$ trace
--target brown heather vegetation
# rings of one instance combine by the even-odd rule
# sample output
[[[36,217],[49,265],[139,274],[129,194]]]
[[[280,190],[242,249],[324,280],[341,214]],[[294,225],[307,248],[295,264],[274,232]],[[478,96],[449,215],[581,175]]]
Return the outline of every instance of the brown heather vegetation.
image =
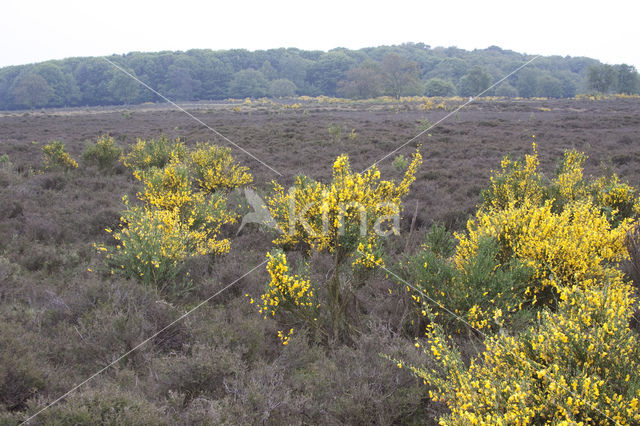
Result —
[[[270,233],[250,224],[236,237],[237,224],[222,229],[231,240],[230,254],[192,260],[186,265],[195,289],[183,296],[168,296],[140,283],[108,275],[93,243],[113,244],[105,229],[118,227],[124,193],[133,200],[141,185],[122,164],[105,169],[81,160],[85,144],[108,132],[126,153],[138,138],[179,137],[190,147],[203,140],[224,143],[178,110],[143,105],[127,112],[104,109],[8,113],[0,116],[0,154],[9,157],[0,166],[0,424],[16,424],[109,363],[260,262],[272,246]],[[277,336],[278,324],[263,320],[244,295],[261,295],[269,278],[262,267],[35,419],[32,424],[435,424],[445,405],[430,402],[427,389],[406,370],[380,357],[381,353],[414,365],[424,365],[424,356],[414,348],[413,337],[422,331],[406,314],[408,302],[405,291],[378,272],[358,297],[364,313],[361,333],[347,344],[327,347],[314,344],[297,332],[284,347]],[[479,102],[469,106],[420,138],[424,161],[407,199],[400,237],[390,238],[385,251],[392,260],[421,243],[430,225],[438,221],[453,231],[461,229],[480,201],[479,194],[505,154],[524,155],[535,141],[541,154],[541,169],[551,175],[562,152],[570,147],[587,153],[586,174],[597,174],[603,165],[637,188],[640,184],[640,105],[637,99]],[[424,120],[438,121],[447,111],[421,109],[418,103],[302,103],[301,107],[285,108],[271,104],[194,106],[193,114],[285,175],[279,177],[235,148],[234,157],[250,168],[257,190],[266,192],[272,179],[289,186],[297,174],[328,180],[334,159],[341,153],[349,154],[353,170],[362,170],[416,134]],[[53,140],[63,141],[69,154],[80,163],[78,170],[42,172],[42,146]],[[379,165],[383,175],[401,177],[401,168],[392,166],[395,154]],[[331,267],[329,258],[315,258],[313,275],[325,276]],[[459,336],[465,357],[478,350]],[[627,269],[638,280],[637,230],[635,263]],[[341,137],[332,136],[327,129],[336,125],[343,129]],[[415,148],[413,142],[398,153],[408,157]]]

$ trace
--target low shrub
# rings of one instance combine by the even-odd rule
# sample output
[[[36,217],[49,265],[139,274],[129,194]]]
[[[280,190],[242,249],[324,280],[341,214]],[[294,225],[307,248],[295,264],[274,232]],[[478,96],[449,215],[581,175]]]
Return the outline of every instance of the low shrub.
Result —
[[[128,210],[122,213],[120,228],[115,232],[110,229],[116,241],[116,247],[96,246],[101,251],[106,252],[107,260],[112,272],[121,271],[127,276],[155,286],[162,291],[181,292],[189,289],[191,281],[178,279],[185,261],[194,257],[227,253],[230,249],[230,240],[219,238],[223,225],[235,223],[237,215],[227,211],[227,195],[229,190],[248,183],[252,180],[247,168],[236,164],[229,150],[206,144],[199,144],[195,151],[189,152],[179,141],[172,145],[164,138],[148,143],[141,140],[124,162],[129,166],[143,166],[134,171],[135,178],[142,182],[144,189],[136,195],[144,204],[140,206],[130,206],[127,197],[123,199]]]
[[[66,171],[78,168],[78,163],[66,152],[64,143],[58,141],[54,141],[42,147],[44,167],[46,171],[57,170],[61,170]]]
[[[103,135],[93,144],[87,143],[83,152],[82,158],[85,163],[89,165],[94,165],[98,167],[102,170],[108,170],[114,167],[122,155],[122,149],[115,145],[113,137],[107,135]]]
[[[134,170],[139,169],[147,169],[153,167],[162,168],[169,163],[172,158],[182,159],[186,157],[187,151],[186,146],[179,139],[172,141],[163,136],[159,138],[147,140],[138,139],[136,144],[132,148],[130,152],[122,159],[124,165],[129,168]]]
[[[130,206],[125,198],[128,209],[122,213],[120,229],[112,232],[117,244],[115,248],[97,245],[98,250],[106,253],[106,258],[112,272],[121,271],[125,276],[135,278],[144,283],[154,285],[162,291],[181,292],[189,289],[189,283],[178,280],[183,262],[189,257],[227,253],[230,249],[229,239],[218,239],[218,233],[223,222],[220,218],[225,217],[224,204],[208,201],[205,207],[210,212],[215,211],[218,217],[205,217],[208,221],[190,225],[188,221],[197,219],[199,206],[196,207],[195,214],[185,220],[181,216],[179,209],[161,209],[143,206]]]
[[[539,323],[518,335],[502,334],[485,340],[485,350],[467,366],[456,348],[446,336],[444,330],[434,322],[428,328],[424,352],[438,363],[438,368],[430,369],[409,366],[410,370],[431,387],[430,396],[433,400],[445,402],[452,412],[439,420],[444,424],[527,424],[572,422],[602,424],[637,424],[640,420],[640,336],[629,328],[629,322],[634,311],[630,287],[617,280],[601,283],[592,282],[562,288],[557,312],[544,311],[539,316]]]
[[[38,424],[62,424],[66,425],[89,424],[107,424],[111,425],[122,424],[130,425],[135,424],[146,424],[163,425],[172,423],[163,410],[147,400],[141,395],[125,390],[114,384],[101,385],[98,389],[92,388],[81,390],[68,396],[65,401],[54,405],[41,413],[33,420]],[[37,400],[32,402],[26,415],[36,412],[40,406],[46,404],[48,400]]]
[[[299,175],[290,191],[285,191],[283,187],[274,182],[274,192],[267,200],[267,205],[280,233],[273,243],[288,249],[298,246],[307,247],[307,255],[313,252],[331,255],[333,265],[325,283],[321,284],[302,276],[295,276],[288,268],[286,254],[279,252],[269,255],[268,269],[272,279],[262,297],[263,302],[262,313],[276,316],[279,311],[284,311],[296,317],[297,323],[317,332],[315,336],[334,341],[350,338],[357,313],[355,293],[368,281],[362,277],[375,267],[383,264],[381,244],[383,236],[398,233],[399,218],[402,208],[402,202],[415,178],[415,174],[423,159],[417,150],[401,181],[397,182],[382,179],[379,171],[375,166],[362,173],[352,172],[347,154],[339,156],[333,166],[333,179],[328,185]],[[306,310],[315,304],[322,305],[323,319],[310,314]],[[280,332],[283,344],[289,340],[291,326]],[[310,302],[321,288],[324,296],[320,303]]]
[[[403,172],[407,169],[409,165],[409,161],[402,155],[397,155],[394,159],[392,163],[392,167],[397,171],[399,172]]]

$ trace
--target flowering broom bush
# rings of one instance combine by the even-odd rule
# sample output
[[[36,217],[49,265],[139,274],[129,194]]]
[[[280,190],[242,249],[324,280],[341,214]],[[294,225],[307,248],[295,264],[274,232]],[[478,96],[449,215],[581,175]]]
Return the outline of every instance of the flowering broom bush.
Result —
[[[213,192],[223,189],[233,189],[251,183],[253,179],[247,167],[238,165],[232,157],[230,149],[206,144],[198,144],[195,150],[190,153],[191,167],[193,171],[195,180],[203,191],[208,192]]]
[[[183,142],[178,139],[173,141],[163,136],[161,138],[148,140],[138,139],[136,143],[128,154],[123,157],[123,164],[127,167],[133,170],[140,169],[147,169],[152,167],[163,168],[173,158],[177,158],[182,159],[186,157],[187,149]]]
[[[428,326],[423,351],[436,362],[436,368],[407,367],[430,387],[429,395],[433,400],[445,402],[451,413],[439,419],[441,424],[602,424],[638,424],[640,417],[640,336],[628,326],[634,310],[631,288],[618,279],[608,282],[591,282],[562,288],[557,312],[545,310],[539,314],[538,323],[517,336],[502,334],[486,339],[484,351],[467,366],[456,348],[446,336],[442,327],[434,322]],[[401,368],[404,362],[395,360]]]
[[[177,282],[182,263],[188,258],[196,256],[223,254],[230,250],[230,241],[226,239],[218,239],[219,230],[226,217],[225,203],[219,202],[208,202],[209,214],[217,214],[217,218],[210,216],[207,221],[197,226],[189,225],[191,218],[197,216],[197,211],[185,221],[179,209],[159,209],[152,206],[131,206],[125,197],[124,202],[128,208],[122,214],[120,228],[115,232],[109,229],[117,243],[114,251],[100,245],[98,250],[107,252],[106,257],[112,268],[120,268],[125,276],[137,279],[143,283],[155,285],[161,291],[170,290],[174,292],[182,290]]]
[[[355,278],[358,272],[383,264],[381,253],[381,236],[398,232],[398,224],[403,198],[408,192],[422,158],[417,150],[400,183],[381,179],[379,170],[375,166],[362,173],[352,173],[347,155],[338,156],[333,166],[333,179],[328,185],[305,177],[298,177],[290,190],[285,192],[283,187],[274,182],[274,193],[267,199],[267,205],[280,234],[273,242],[285,248],[300,246],[306,247],[308,254],[312,251],[331,254],[333,261],[332,272],[325,285],[326,297],[319,304],[324,305],[329,316],[326,334],[335,339],[348,335],[351,325],[347,319],[348,312],[352,311],[355,290],[363,283]],[[280,310],[292,313],[301,309],[297,304],[283,305],[271,301],[282,301],[297,290],[298,279],[288,280],[272,275],[272,279],[263,297],[267,302],[268,310],[273,316]],[[309,328],[318,328],[316,316],[295,312],[294,316],[304,319]],[[281,253],[271,258],[270,263],[276,259],[286,265],[286,255]],[[314,295],[319,295],[318,284],[310,283]]]
[[[603,177],[589,182],[583,178],[582,167],[586,156],[571,150],[564,154],[554,179],[545,181],[537,171],[538,158],[534,148],[534,154],[526,156],[525,161],[503,159],[502,171],[495,173],[475,218],[468,221],[466,232],[455,234],[457,246],[451,258],[435,257],[425,248],[399,265],[401,278],[415,284],[430,297],[442,301],[458,315],[463,316],[476,327],[497,330],[527,312],[519,313],[524,309],[553,306],[558,296],[558,285],[581,285],[591,280],[614,279],[623,276],[618,265],[629,257],[625,246],[626,234],[633,225],[633,217],[638,208],[638,200],[634,189],[612,177],[604,185]],[[488,241],[493,241],[496,249],[491,250]]]
[[[570,424],[603,423],[636,424],[640,421],[640,347],[637,333],[628,327],[635,310],[631,286],[625,282],[618,263],[629,257],[626,245],[638,211],[637,192],[614,176],[586,180],[582,171],[585,155],[569,150],[564,154],[553,180],[544,179],[537,171],[537,154],[527,156],[524,162],[503,159],[502,171],[495,173],[475,218],[468,221],[466,233],[456,234],[457,248],[444,253],[426,244],[422,251],[399,265],[401,280],[413,293],[413,299],[429,322],[424,350],[436,367],[406,366],[430,387],[430,398],[447,403],[451,413],[441,418],[441,424]],[[461,354],[446,333],[440,313],[450,311],[455,310],[455,322],[472,326],[484,339],[482,352],[468,364],[463,362]],[[538,320],[523,326],[525,315]],[[436,313],[426,305],[436,301]],[[406,365],[401,361],[393,360],[401,367]]]
[[[48,171],[55,170],[62,170],[67,171],[78,168],[78,163],[66,152],[64,143],[58,141],[54,141],[42,147],[43,157],[44,169]]]
[[[134,175],[143,185],[143,190],[136,195],[143,205],[131,206],[125,197],[126,210],[122,214],[120,228],[116,231],[106,230],[112,233],[117,244],[114,249],[99,245],[99,250],[104,252],[111,267],[145,283],[152,284],[163,290],[169,288],[173,291],[178,290],[176,281],[184,261],[191,257],[224,254],[230,250],[230,240],[219,238],[222,225],[236,222],[236,215],[227,210],[227,191],[233,187],[252,181],[247,169],[236,165],[229,152],[208,144],[199,145],[196,151],[190,154],[180,142],[171,145],[162,139],[148,144],[140,140],[125,160],[125,164],[145,167],[134,171]],[[207,187],[201,186],[199,176],[219,173],[226,166],[231,167],[223,173],[230,180],[216,188],[212,180]],[[194,166],[191,160],[199,152],[224,152],[220,156]],[[163,164],[161,168],[154,165]]]

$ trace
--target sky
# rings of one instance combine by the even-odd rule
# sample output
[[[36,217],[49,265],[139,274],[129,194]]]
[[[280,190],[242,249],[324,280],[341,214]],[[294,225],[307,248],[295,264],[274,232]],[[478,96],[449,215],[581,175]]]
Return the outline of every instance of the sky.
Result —
[[[640,13],[640,2],[611,0],[606,2],[585,0],[581,1],[544,0],[523,2],[512,1],[415,1],[278,1],[214,0],[201,2],[186,0],[166,2],[128,0],[90,1],[68,1],[4,0],[0,8],[4,17],[0,30],[0,66],[16,65],[77,56],[96,56],[127,53],[133,51],[187,50],[194,48],[224,49],[243,48],[250,50],[289,47],[311,50],[327,50],[338,47],[354,49],[411,42],[422,42],[431,46],[456,47],[469,50],[486,48],[493,45],[526,54],[588,56],[609,64],[628,63],[640,70]]]

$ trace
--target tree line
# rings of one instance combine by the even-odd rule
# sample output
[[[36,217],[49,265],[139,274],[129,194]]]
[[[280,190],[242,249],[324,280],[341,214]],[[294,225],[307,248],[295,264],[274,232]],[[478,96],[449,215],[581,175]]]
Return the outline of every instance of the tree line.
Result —
[[[228,98],[314,96],[320,95],[360,99],[384,95],[397,97],[418,95],[435,96],[475,96],[533,57],[494,46],[471,51],[455,48],[432,47],[422,43],[409,43],[397,46],[384,46],[354,50],[339,48],[324,52],[285,48],[250,52],[243,49],[216,51],[204,49],[150,53],[135,52],[107,57],[129,73],[172,100],[216,100]],[[0,68],[0,109],[10,109],[133,104],[160,101],[159,97],[102,58],[84,57]],[[538,59],[485,94],[505,96],[565,98],[588,92],[636,94],[640,91],[638,72],[630,65],[606,65],[587,57],[545,56]]]

